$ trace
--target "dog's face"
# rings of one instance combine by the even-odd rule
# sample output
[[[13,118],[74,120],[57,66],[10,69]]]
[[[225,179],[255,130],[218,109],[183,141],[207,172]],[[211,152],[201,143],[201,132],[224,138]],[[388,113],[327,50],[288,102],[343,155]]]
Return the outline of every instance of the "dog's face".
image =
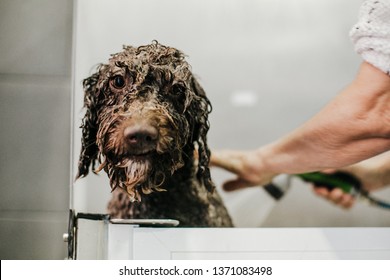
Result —
[[[176,49],[155,43],[137,48],[125,47],[123,51],[112,56],[108,63],[100,65],[97,72],[83,82],[85,95],[84,104],[86,111],[82,126],[83,134],[78,177],[88,175],[90,165],[95,172],[104,169],[108,175],[112,189],[119,187],[125,190],[132,200],[140,200],[141,193],[147,194],[160,188],[167,176],[171,176],[184,165],[186,160],[193,160],[194,146],[198,147],[198,177],[207,188],[212,188],[208,166],[210,154],[206,142],[206,134],[208,130],[208,114],[211,109],[210,103],[202,89],[193,76],[183,54]],[[98,159],[100,165],[95,171],[95,164]]]

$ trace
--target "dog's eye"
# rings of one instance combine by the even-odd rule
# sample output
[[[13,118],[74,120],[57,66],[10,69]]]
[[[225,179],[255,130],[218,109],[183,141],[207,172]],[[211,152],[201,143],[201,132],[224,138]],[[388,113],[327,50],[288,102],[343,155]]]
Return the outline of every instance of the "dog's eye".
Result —
[[[125,85],[125,81],[123,77],[119,75],[117,75],[113,78],[112,82],[113,86],[118,89],[122,89]]]

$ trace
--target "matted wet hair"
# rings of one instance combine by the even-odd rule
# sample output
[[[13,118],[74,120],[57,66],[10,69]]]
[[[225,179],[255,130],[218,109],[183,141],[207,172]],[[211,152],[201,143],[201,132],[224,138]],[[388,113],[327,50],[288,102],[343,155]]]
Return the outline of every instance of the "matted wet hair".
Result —
[[[147,194],[153,191],[161,191],[165,179],[179,169],[186,165],[186,161],[197,161],[196,172],[197,179],[210,191],[214,190],[214,185],[210,177],[209,163],[210,155],[206,137],[209,127],[208,115],[212,108],[210,102],[202,88],[193,75],[183,53],[175,48],[164,46],[155,41],[152,44],[138,47],[124,46],[123,51],[113,55],[107,64],[101,64],[97,67],[96,72],[83,81],[85,115],[82,121],[82,144],[78,166],[77,178],[86,176],[91,168],[95,173],[104,169],[108,175],[112,190],[118,187],[123,189],[128,193],[132,200],[140,200],[142,194]],[[122,144],[117,132],[123,122],[132,116],[142,109],[142,117],[146,118],[155,123],[159,131],[159,138],[156,149],[150,156],[151,160],[141,164],[128,155]],[[124,91],[117,92],[109,85],[119,70],[127,75],[131,81]]]

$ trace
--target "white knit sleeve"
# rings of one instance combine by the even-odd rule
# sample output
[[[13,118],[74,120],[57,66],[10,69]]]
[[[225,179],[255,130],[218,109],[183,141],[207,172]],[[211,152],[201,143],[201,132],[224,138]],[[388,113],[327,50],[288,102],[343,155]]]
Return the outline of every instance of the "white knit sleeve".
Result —
[[[368,0],[363,3],[360,10],[358,23],[354,26],[350,32],[350,36],[355,46],[356,52],[360,54],[364,60],[378,68],[390,76],[390,0]]]

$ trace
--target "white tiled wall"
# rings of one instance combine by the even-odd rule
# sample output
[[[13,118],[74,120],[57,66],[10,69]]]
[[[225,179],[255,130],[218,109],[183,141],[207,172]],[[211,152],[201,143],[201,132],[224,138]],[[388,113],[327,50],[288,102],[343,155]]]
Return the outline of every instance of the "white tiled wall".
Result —
[[[72,1],[52,0],[0,0],[0,7],[0,218],[0,259],[62,259],[66,256],[65,245],[62,240],[62,233],[67,232],[67,225],[69,193],[69,173],[71,65],[72,27]]]

